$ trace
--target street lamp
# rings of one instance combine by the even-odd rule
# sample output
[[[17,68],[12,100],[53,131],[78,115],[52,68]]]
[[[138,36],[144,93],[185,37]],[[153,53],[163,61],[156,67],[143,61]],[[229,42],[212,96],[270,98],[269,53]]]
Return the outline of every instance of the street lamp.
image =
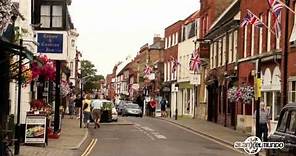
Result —
[[[15,155],[18,155],[20,151],[20,117],[21,99],[21,90],[22,86],[21,82],[22,68],[22,60],[23,46],[23,42],[30,42],[36,45],[36,46],[40,45],[35,41],[31,40],[26,40],[20,39],[20,51],[19,56],[18,73],[18,93],[17,110],[17,121],[15,129],[15,135],[17,139],[15,143]]]

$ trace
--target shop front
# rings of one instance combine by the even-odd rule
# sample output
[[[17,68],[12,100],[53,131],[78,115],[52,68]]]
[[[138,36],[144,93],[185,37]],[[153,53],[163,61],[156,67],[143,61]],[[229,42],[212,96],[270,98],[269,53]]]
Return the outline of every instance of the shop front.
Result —
[[[267,68],[263,71],[262,72],[262,94],[263,98],[262,101],[264,101],[266,105],[266,107],[269,111],[271,116],[271,127],[272,127],[271,131],[272,133],[275,129],[278,121],[279,115],[281,108],[281,92],[280,94],[281,89],[281,85],[280,80],[281,74],[280,70],[278,66],[276,66],[271,72],[271,68]]]

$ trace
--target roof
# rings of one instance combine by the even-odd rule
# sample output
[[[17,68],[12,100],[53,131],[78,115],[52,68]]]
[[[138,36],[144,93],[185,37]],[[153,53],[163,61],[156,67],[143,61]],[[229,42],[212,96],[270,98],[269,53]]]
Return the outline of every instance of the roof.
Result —
[[[239,26],[239,20],[241,19],[235,19],[235,16],[239,13],[240,9],[240,0],[235,0],[226,10],[219,16],[215,22],[211,25],[210,30],[206,35],[205,38],[208,39],[215,39],[213,38],[217,35],[221,35],[221,33],[225,32],[230,29],[231,29],[233,25],[238,26]]]
[[[193,13],[188,17],[184,20],[184,24],[187,25],[187,24],[192,22],[197,18],[199,17],[199,10],[198,10]]]
[[[233,7],[237,7],[239,10],[240,6],[240,2],[239,4],[240,0],[235,0],[232,2],[233,3],[229,5],[228,8],[226,8],[224,12],[215,20],[217,21],[214,21],[210,28],[211,29],[217,25],[218,24],[224,21],[222,19],[226,18],[225,17]]]

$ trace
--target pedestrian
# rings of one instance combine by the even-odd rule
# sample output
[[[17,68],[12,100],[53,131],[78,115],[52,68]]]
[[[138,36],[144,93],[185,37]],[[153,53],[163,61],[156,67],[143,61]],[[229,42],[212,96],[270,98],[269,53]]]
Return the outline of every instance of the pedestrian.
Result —
[[[271,117],[270,116],[270,112],[265,108],[265,104],[264,102],[260,102],[260,106],[259,119],[259,131],[260,139],[265,142],[267,141],[267,138],[268,134],[271,130],[271,126],[270,121]],[[257,112],[255,111],[253,118],[256,120],[256,116]],[[263,134],[263,138],[262,140],[262,136]],[[256,123],[255,121],[254,123]]]
[[[79,95],[77,95],[74,101],[75,105],[75,112],[77,119],[80,119],[80,111],[82,106],[82,102],[83,98],[81,101],[81,96]]]
[[[83,100],[83,116],[84,114],[83,120],[84,124],[84,128],[88,128],[89,122],[90,122],[91,114],[91,108],[90,103],[91,105],[91,101],[90,94],[89,96],[87,93],[86,98],[87,99]]]
[[[151,112],[153,114],[150,114],[154,117],[155,117],[156,103],[157,105],[155,98],[153,97],[150,102]]]
[[[70,119],[73,119],[73,115],[75,115],[75,97],[72,93],[70,96],[68,108],[69,110]]]
[[[162,98],[160,102],[161,108],[161,117],[166,117],[167,115],[166,110],[167,100],[164,98]]]
[[[138,104],[142,111],[141,117],[143,117],[144,109],[144,104],[143,97],[140,95],[139,95],[136,100],[137,105]]]
[[[95,123],[94,128],[94,129],[99,128],[100,128],[100,123],[99,125],[101,117],[102,101],[97,99],[93,100],[91,103],[92,113],[92,117]]]

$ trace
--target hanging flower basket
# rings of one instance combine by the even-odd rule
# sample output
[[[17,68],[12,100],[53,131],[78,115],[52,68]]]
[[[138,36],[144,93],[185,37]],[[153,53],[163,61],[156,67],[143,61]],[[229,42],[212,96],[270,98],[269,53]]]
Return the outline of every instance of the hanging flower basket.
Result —
[[[53,81],[55,79],[55,75],[56,73],[54,63],[49,59],[48,59],[46,55],[39,55],[38,58],[42,63],[42,66],[39,65],[36,61],[32,62],[32,78],[35,79],[40,78],[46,80]]]
[[[238,97],[237,96],[237,92],[238,88],[235,86],[233,87],[229,89],[228,89],[227,93],[227,97],[230,102],[236,102]]]
[[[236,102],[241,101],[246,104],[250,104],[251,103],[253,98],[254,98],[254,90],[252,86],[243,86],[239,88],[235,86],[231,88],[229,88],[227,93],[227,97],[230,102]]]
[[[253,98],[254,98],[254,88],[251,86],[242,86],[244,87],[240,87],[240,89],[239,89],[242,94],[241,93],[241,97],[242,101],[246,104],[250,104],[251,103]]]
[[[60,86],[61,95],[64,97],[68,95],[71,91],[71,90],[67,81],[63,80],[61,80],[61,88]]]

